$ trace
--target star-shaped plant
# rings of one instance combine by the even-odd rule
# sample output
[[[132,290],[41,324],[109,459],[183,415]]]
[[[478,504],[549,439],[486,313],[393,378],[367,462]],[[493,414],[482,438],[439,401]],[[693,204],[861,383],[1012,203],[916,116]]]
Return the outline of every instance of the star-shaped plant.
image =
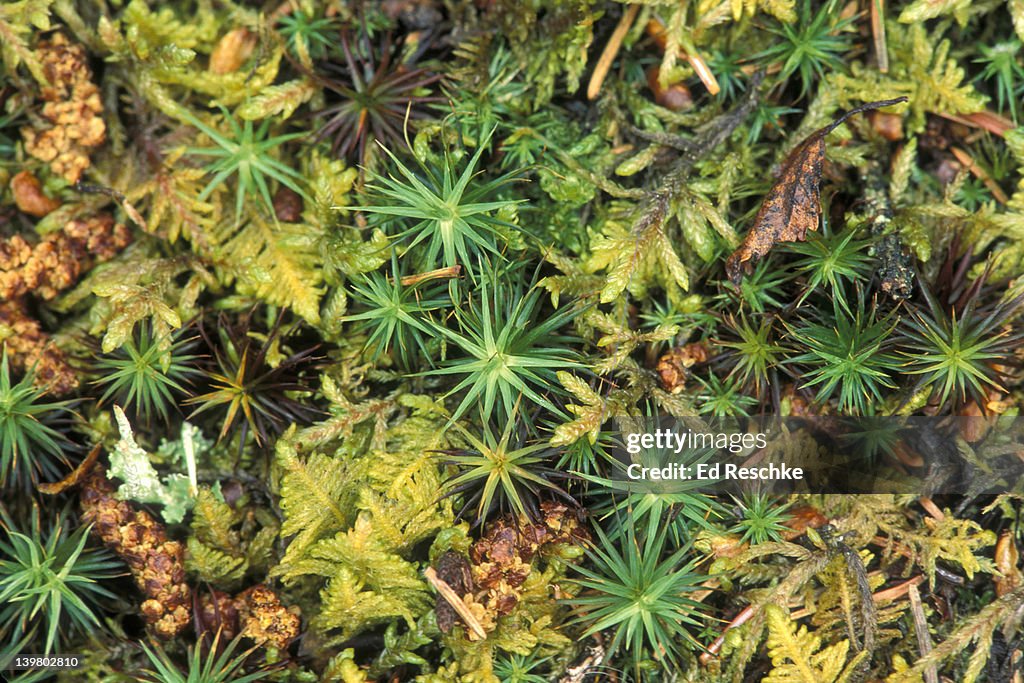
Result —
[[[422,165],[423,175],[415,173],[392,153],[387,152],[398,171],[398,176],[379,176],[369,187],[379,195],[381,203],[358,207],[360,211],[383,215],[385,222],[411,218],[415,224],[399,232],[399,239],[409,239],[407,248],[411,250],[422,243],[426,246],[418,264],[424,269],[461,264],[466,267],[475,262],[481,252],[499,253],[498,238],[511,225],[496,214],[517,204],[518,200],[496,198],[495,193],[514,179],[515,174],[506,174],[482,183],[474,182],[477,167],[493,132],[493,128],[479,140],[478,147],[460,174],[456,172],[453,160],[447,154],[440,165]]]
[[[428,116],[422,105],[441,100],[429,95],[428,87],[441,78],[427,69],[404,63],[396,63],[390,37],[386,36],[376,55],[366,36],[358,41],[354,50],[349,32],[341,32],[340,45],[346,61],[342,64],[329,63],[324,66],[332,75],[318,79],[336,99],[314,115],[325,120],[317,133],[317,139],[330,139],[333,153],[341,157],[355,156],[355,161],[365,164],[368,151],[375,141],[392,146],[400,144],[404,138],[402,131],[408,119],[423,119]]]
[[[578,622],[585,626],[582,638],[608,630],[613,634],[607,649],[609,658],[621,648],[629,651],[635,662],[650,656],[670,669],[677,664],[682,650],[694,647],[696,643],[688,628],[700,628],[703,606],[686,595],[696,590],[707,577],[696,570],[697,558],[686,559],[691,552],[689,544],[668,553],[666,528],[650,527],[639,539],[632,522],[621,524],[624,531],[611,537],[599,526],[594,526],[599,540],[586,550],[587,562],[575,566],[582,577],[574,581],[585,591],[571,600]]]
[[[834,316],[822,322],[810,321],[792,329],[792,336],[805,351],[788,360],[800,368],[803,381],[801,388],[814,388],[817,393],[817,401],[822,404],[838,393],[838,411],[863,415],[874,402],[881,402],[883,390],[895,388],[895,376],[901,364],[899,357],[892,353],[890,335],[897,322],[889,318],[877,319],[872,304],[870,313],[865,310],[864,302],[851,313],[847,313],[837,299],[834,303]]]
[[[212,161],[204,168],[212,178],[196,199],[204,201],[229,178],[234,178],[236,184],[235,221],[240,221],[246,199],[258,197],[262,200],[270,215],[275,215],[270,185],[275,180],[300,195],[306,196],[302,187],[303,175],[273,155],[274,150],[287,142],[303,137],[304,133],[292,133],[269,137],[270,119],[264,120],[257,129],[251,120],[238,121],[226,108],[220,107],[231,134],[226,135],[205,123],[186,109],[182,111],[184,118],[213,142],[214,147],[189,147],[187,151],[192,156],[209,157]]]
[[[35,373],[30,370],[17,382],[12,381],[6,348],[4,347],[0,361],[0,487],[6,487],[13,478],[25,491],[39,480],[40,475],[58,478],[67,472],[61,467],[67,463],[64,451],[70,443],[56,427],[56,421],[69,418],[68,401],[43,401],[46,390],[35,385]]]
[[[799,75],[801,83],[800,97],[806,96],[815,81],[823,78],[826,70],[842,70],[844,57],[853,47],[853,38],[844,31],[853,24],[853,18],[841,18],[834,0],[824,3],[817,13],[813,13],[810,0],[804,0],[798,14],[800,18],[797,22],[781,22],[767,29],[777,38],[773,45],[751,58],[767,65],[781,62],[782,68],[779,77],[784,82],[794,75]]]
[[[458,425],[457,429],[470,446],[464,449],[442,451],[447,462],[459,468],[459,472],[447,481],[446,495],[469,492],[462,512],[475,504],[477,521],[482,524],[492,509],[513,511],[517,516],[537,517],[537,495],[546,490],[552,494],[568,495],[550,480],[558,473],[545,464],[555,452],[547,443],[525,445],[522,441],[526,430],[516,429],[517,421],[514,416],[507,423],[500,436],[496,436],[489,424],[485,424],[483,432],[480,438]]]
[[[99,580],[116,577],[120,564],[107,550],[85,550],[89,529],[83,526],[69,536],[63,514],[47,535],[42,532],[37,508],[28,534],[14,530],[10,519],[3,513],[5,540],[0,540],[0,629],[10,634],[7,644],[11,644],[40,627],[45,635],[45,643],[41,649],[43,654],[59,651],[61,635],[71,629],[87,632],[101,625],[93,609],[98,598],[115,598],[114,594],[99,584]]]
[[[162,341],[155,337],[149,325],[143,325],[137,337],[130,339],[113,353],[99,357],[92,366],[98,377],[93,383],[105,389],[100,399],[100,404],[114,398],[125,408],[134,408],[136,414],[147,422],[155,414],[165,422],[169,420],[170,411],[175,405],[175,396],[188,394],[185,384],[201,373],[194,363],[200,357],[189,352],[195,345],[195,338],[180,338],[180,333]]]
[[[454,310],[457,331],[435,322],[433,328],[464,355],[452,359],[425,374],[440,376],[461,375],[462,379],[448,395],[466,390],[450,421],[455,421],[476,404],[483,423],[494,417],[500,420],[510,420],[521,397],[533,404],[555,413],[560,412],[545,393],[562,387],[556,376],[557,371],[578,367],[570,349],[571,337],[556,334],[578,314],[579,307],[564,306],[545,318],[540,318],[542,290],[532,285],[526,292],[508,272],[492,271],[481,278],[479,297],[472,298],[466,306]]]
[[[278,351],[277,344],[280,340],[280,320],[259,343],[250,334],[251,317],[247,316],[233,326],[223,314],[218,320],[219,344],[213,341],[205,328],[201,328],[207,344],[214,349],[217,369],[209,373],[209,391],[189,399],[184,403],[198,406],[189,417],[212,411],[221,412],[222,420],[219,438],[223,439],[240,424],[240,449],[244,446],[248,433],[253,435],[257,445],[267,444],[271,435],[279,434],[291,424],[308,422],[321,413],[307,402],[295,398],[294,393],[312,392],[304,380],[303,372],[314,360],[315,346],[286,355],[272,366],[267,354]]]

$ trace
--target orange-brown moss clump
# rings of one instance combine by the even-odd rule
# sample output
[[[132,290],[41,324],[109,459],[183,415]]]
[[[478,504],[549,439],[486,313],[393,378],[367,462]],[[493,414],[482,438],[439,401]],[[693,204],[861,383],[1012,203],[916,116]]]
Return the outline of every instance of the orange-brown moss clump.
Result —
[[[84,479],[81,497],[84,522],[94,524],[92,532],[125,561],[134,577],[136,584],[146,597],[141,606],[142,615],[157,636],[166,639],[172,638],[187,628],[191,618],[191,591],[185,581],[184,545],[168,539],[164,527],[145,510],[135,510],[130,503],[114,498],[114,485],[106,478],[104,468],[96,465]]]
[[[685,387],[685,383],[688,377],[690,368],[695,364],[705,362],[709,356],[706,344],[700,342],[687,344],[682,347],[673,348],[659,358],[657,370],[664,389],[672,393],[680,393]]]
[[[578,543],[588,535],[581,526],[575,512],[563,504],[545,501],[541,505],[541,519],[533,523],[521,518],[518,523],[510,517],[500,519],[490,526],[484,536],[472,545],[470,552],[471,585],[466,586],[464,581],[454,581],[453,590],[461,594],[467,608],[477,619],[485,631],[493,630],[498,616],[510,614],[520,600],[523,586],[532,570],[534,559],[543,548],[559,544]],[[440,572],[445,581],[451,581],[453,572],[447,570]],[[450,628],[450,622],[442,625],[439,612],[439,626]]]
[[[474,582],[477,587],[488,591],[480,600],[489,610],[499,615],[509,614],[519,601],[521,587],[531,571],[533,558],[545,546],[562,543],[576,543],[585,532],[580,526],[575,513],[563,504],[545,501],[541,505],[541,519],[535,523],[516,522],[510,518],[500,519],[489,528],[486,534],[471,547],[470,554]]]
[[[300,633],[300,619],[293,611],[283,606],[275,592],[264,585],[256,585],[235,596],[234,604],[238,612],[242,636],[251,638],[259,644],[271,646],[281,649],[286,648]]]
[[[0,241],[0,341],[6,344],[9,361],[16,370],[25,371],[34,367],[37,385],[46,387],[51,394],[64,395],[78,387],[78,380],[62,352],[28,313],[24,299],[29,294],[45,300],[53,299],[61,291],[75,284],[82,273],[94,263],[109,260],[131,241],[131,231],[107,214],[100,215],[69,221],[61,231],[48,234],[33,246],[19,234]]]
[[[35,381],[38,386],[47,388],[49,393],[59,396],[69,393],[78,387],[79,381],[63,353],[42,329],[39,323],[27,314],[23,300],[16,299],[7,301],[0,301],[0,342],[6,346],[8,359],[15,371],[22,372],[35,367]]]
[[[242,637],[253,639],[257,644],[284,649],[300,634],[300,619],[295,608],[286,608],[273,590],[260,583],[233,596],[217,589],[200,595],[198,620],[202,631],[221,632],[221,640],[231,640],[241,633]]]
[[[45,103],[41,112],[48,126],[40,122],[35,126],[21,129],[26,149],[33,157],[49,163],[52,171],[72,183],[76,183],[84,170],[90,166],[89,152],[105,141],[105,124],[101,116],[103,109],[98,87],[92,82],[92,74],[87,62],[86,51],[82,46],[70,43],[64,35],[57,33],[50,40],[41,42],[36,51],[50,86],[42,87],[41,94]]]
[[[115,222],[109,214],[100,214],[89,218],[72,220],[59,232],[48,234],[34,247],[18,234],[0,242],[0,300],[6,300],[32,293],[45,300],[53,299],[59,292],[73,285],[84,271],[94,263],[109,260],[128,244],[131,238],[130,230],[123,225]]]

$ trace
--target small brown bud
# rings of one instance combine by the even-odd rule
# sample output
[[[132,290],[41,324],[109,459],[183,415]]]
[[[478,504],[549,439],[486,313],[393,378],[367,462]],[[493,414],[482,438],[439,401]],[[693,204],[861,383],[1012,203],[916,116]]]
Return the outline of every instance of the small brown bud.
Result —
[[[16,204],[21,211],[30,215],[41,218],[60,207],[60,202],[47,196],[43,191],[39,181],[30,171],[21,171],[11,179],[10,186]]]
[[[221,38],[210,55],[209,64],[209,72],[220,75],[235,72],[247,61],[254,51],[257,40],[257,35],[245,28],[237,28],[230,31]]]
[[[880,136],[889,141],[897,141],[902,140],[904,136],[902,116],[895,114],[875,110],[869,113],[869,120],[873,128]]]
[[[656,103],[672,111],[683,111],[691,109],[693,105],[693,100],[690,90],[682,83],[672,84],[663,89],[659,82],[659,66],[654,66],[647,70],[648,85],[652,92]]]
[[[273,197],[273,207],[277,218],[281,221],[291,223],[300,222],[303,208],[303,201],[301,195],[286,187],[280,187]]]
[[[816,529],[828,523],[828,518],[816,508],[810,505],[800,505],[789,510],[789,518],[784,524],[788,530],[782,535],[785,540],[791,541],[805,533],[808,528],[812,528]]]

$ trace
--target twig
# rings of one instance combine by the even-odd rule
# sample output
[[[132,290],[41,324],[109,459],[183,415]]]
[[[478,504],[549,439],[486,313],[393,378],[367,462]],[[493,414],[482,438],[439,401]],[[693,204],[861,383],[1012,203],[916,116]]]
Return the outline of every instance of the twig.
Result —
[[[720,87],[713,73],[703,58],[699,53],[687,53],[687,59],[697,75],[712,96],[718,95],[720,91]]]
[[[945,519],[945,515],[931,499],[930,497],[922,496],[919,500],[920,504],[928,513],[932,517],[937,521],[941,522]]]
[[[924,575],[918,575],[900,584],[873,594],[873,601],[876,603],[891,602],[901,597],[908,592],[911,587],[915,587],[924,582]]]
[[[189,495],[194,498],[198,495],[197,467],[192,436],[193,427],[187,421],[182,424],[181,433],[182,442],[187,468],[188,478],[190,483],[189,488]]]
[[[1012,121],[993,112],[987,111],[983,111],[970,114],[957,115],[939,112],[931,112],[943,118],[974,128],[980,128],[1000,137],[1004,136],[1009,131],[1015,128]]]
[[[424,572],[424,576],[429,582],[462,619],[467,626],[482,640],[488,636],[480,623],[453,589],[444,581],[438,577],[433,567],[428,567]]]
[[[49,495],[55,495],[75,486],[89,473],[96,462],[102,449],[102,444],[96,444],[91,450],[85,459],[70,473],[65,478],[60,481],[52,483],[41,483],[37,485],[37,490],[42,493]]]
[[[933,645],[930,635],[919,592],[916,586],[909,586],[909,596],[911,609],[920,657],[924,658],[932,651]],[[934,664],[926,667],[922,675],[927,683],[938,683],[939,679]]]
[[[950,147],[951,151],[960,163],[965,167],[987,187],[995,199],[1002,204],[1006,204],[1009,199],[1002,189],[991,177],[973,158],[969,153],[962,149],[957,147]]]
[[[719,83],[703,58],[695,52],[679,50],[678,54],[688,62],[711,95],[717,95],[721,89]],[[665,27],[657,18],[652,18],[646,26],[646,31],[655,41],[663,51],[667,48],[667,39]]]
[[[727,633],[732,629],[737,628],[751,619],[756,612],[754,606],[748,605],[735,616],[726,626],[724,630],[699,658],[700,663],[705,666],[716,656],[724,643]]]
[[[460,277],[462,266],[459,265],[452,266],[420,273],[408,275],[401,278],[400,282],[402,286],[412,286],[428,280],[441,279],[454,279]]]
[[[596,64],[587,88],[587,99],[594,100],[600,92],[603,83],[621,47],[623,40],[634,22],[640,8],[639,4],[632,4],[627,7],[602,52]]]

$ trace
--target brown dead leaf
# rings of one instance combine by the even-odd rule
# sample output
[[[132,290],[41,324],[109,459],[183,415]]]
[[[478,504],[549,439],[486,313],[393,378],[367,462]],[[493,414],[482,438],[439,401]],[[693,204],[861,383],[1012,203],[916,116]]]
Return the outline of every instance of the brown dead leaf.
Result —
[[[766,196],[744,241],[726,261],[727,275],[737,285],[744,275],[747,262],[762,258],[779,242],[804,241],[808,230],[817,231],[820,215],[820,184],[825,148],[825,137],[847,119],[855,114],[906,101],[906,97],[866,103],[852,109],[828,125],[812,134],[795,148],[785,159],[779,177]]]
[[[997,543],[995,549],[995,562],[998,575],[994,580],[997,597],[1001,597],[1013,591],[1024,581],[1024,576],[1019,565],[1019,554],[1012,533],[1004,530]]]
[[[89,473],[97,460],[102,449],[102,444],[96,444],[81,464],[77,466],[75,470],[62,480],[54,483],[40,483],[36,488],[42,493],[49,495],[55,495],[79,484],[85,475]]]

